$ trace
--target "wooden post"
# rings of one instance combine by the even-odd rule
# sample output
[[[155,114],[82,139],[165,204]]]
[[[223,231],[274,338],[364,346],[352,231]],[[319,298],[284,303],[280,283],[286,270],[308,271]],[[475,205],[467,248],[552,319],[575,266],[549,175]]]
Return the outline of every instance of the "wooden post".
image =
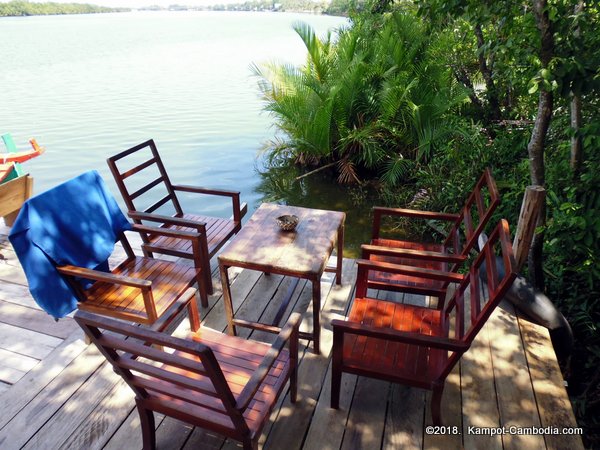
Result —
[[[533,185],[527,187],[524,195],[515,236],[513,243],[513,250],[516,262],[516,271],[519,272],[527,259],[529,250],[538,220],[538,212],[541,210],[540,205],[545,199],[545,189],[541,186],[537,185]]]
[[[28,175],[24,175],[9,181],[0,185],[0,216],[4,216],[5,224],[9,227],[11,227],[18,214],[21,207],[24,201],[31,197],[33,190],[33,178]]]

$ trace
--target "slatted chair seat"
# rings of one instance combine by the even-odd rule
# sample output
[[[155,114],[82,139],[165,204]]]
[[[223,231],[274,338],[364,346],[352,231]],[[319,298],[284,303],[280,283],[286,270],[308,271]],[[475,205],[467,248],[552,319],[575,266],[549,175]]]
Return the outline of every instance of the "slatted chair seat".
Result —
[[[134,257],[121,263],[112,271],[113,275],[148,281],[152,284],[152,296],[158,318],[162,316],[184,291],[195,284],[197,268],[192,267],[157,259],[140,257]],[[150,325],[153,321],[148,317],[143,291],[127,285],[113,284],[100,281],[95,283],[85,291],[84,301],[79,303],[79,309],[100,313],[110,310],[111,314],[123,318],[129,318],[133,321]]]
[[[259,437],[288,381],[290,382],[290,400],[295,403],[297,387],[298,332],[301,316],[298,312],[292,314],[272,345],[245,340],[239,337],[227,335],[202,327],[185,338],[174,337],[153,328],[136,327],[127,323],[80,310],[73,316],[87,335],[136,394],[136,405],[140,416],[144,449],[154,449],[156,445],[154,411],[242,442],[244,449],[257,449]]]
[[[142,236],[143,242],[142,249],[145,256],[152,257],[154,253],[169,255],[193,260],[196,267],[202,271],[198,286],[203,307],[208,305],[208,295],[213,293],[210,261],[224,244],[241,229],[241,221],[247,211],[247,204],[240,204],[240,192],[234,191],[172,184],[153,140],[149,140],[107,159],[107,162],[128,210],[129,217],[137,224],[151,222],[173,232],[194,232],[199,234],[199,238],[195,241],[179,239],[175,236],[166,237],[149,233]],[[181,192],[230,198],[232,215],[230,219],[191,214],[184,212],[177,194]]]
[[[181,218],[193,222],[206,224],[206,235],[208,254],[213,255],[218,251],[225,242],[239,230],[239,223],[233,220],[185,213]],[[181,252],[182,256],[193,254],[193,247],[191,242],[189,241],[168,237],[153,235],[149,235],[146,247],[157,253],[161,253],[161,251],[169,250],[177,252]],[[197,229],[183,226],[176,225],[167,227],[175,231],[182,231],[193,232]]]
[[[437,425],[441,424],[441,401],[445,380],[461,357],[470,347],[474,339],[514,281],[516,274],[514,270],[515,265],[507,222],[502,219],[465,275],[367,260],[359,260],[355,299],[346,320],[332,320],[333,333],[331,406],[338,409],[342,374],[346,372],[432,390],[431,407],[433,422]],[[375,299],[367,296],[368,282],[368,272],[373,270],[405,276],[429,278],[459,284],[443,310],[431,309],[424,307]],[[485,281],[480,280],[480,273],[486,273]]]
[[[374,207],[373,232],[370,244],[362,245],[362,258],[377,261],[383,261],[403,265],[409,265],[425,269],[456,272],[461,266],[491,218],[500,201],[498,190],[490,171],[486,168],[458,214],[423,211],[409,209]],[[405,217],[412,220],[416,219],[448,222],[452,225],[443,241],[434,243],[407,241],[381,237],[381,222],[383,216]],[[400,274],[382,274],[375,271],[369,275],[369,288],[382,289],[434,296],[438,298],[437,305],[438,309],[442,309],[449,284],[441,280],[420,280]]]
[[[345,366],[358,371],[363,367],[368,367],[384,376],[393,377],[401,382],[416,380],[417,387],[427,388],[439,376],[447,360],[447,352],[432,348],[424,347],[415,352],[415,347],[401,342],[389,342],[383,339],[354,335],[350,334],[346,339],[343,348],[343,358]],[[409,332],[438,337],[445,337],[449,333],[444,328],[442,312],[434,309],[416,307],[411,305],[401,304],[369,298],[355,298],[347,320],[350,322],[403,332]]]

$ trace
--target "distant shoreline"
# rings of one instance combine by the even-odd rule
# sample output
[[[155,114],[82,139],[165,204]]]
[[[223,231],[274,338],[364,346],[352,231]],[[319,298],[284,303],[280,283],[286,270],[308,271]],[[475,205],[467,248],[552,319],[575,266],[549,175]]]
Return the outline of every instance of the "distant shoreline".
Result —
[[[328,15],[326,9],[326,4],[315,3],[311,0],[299,0],[290,5],[264,1],[256,1],[234,4],[218,4],[206,6],[196,6],[174,5],[168,7],[152,6],[147,6],[139,8],[117,8],[105,7],[89,4],[61,3],[35,3],[15,1],[7,3],[0,3],[0,17],[22,17],[56,15],[97,14],[106,13],[115,13],[145,11],[158,12],[206,11],[211,12],[215,11],[234,12],[284,12]]]

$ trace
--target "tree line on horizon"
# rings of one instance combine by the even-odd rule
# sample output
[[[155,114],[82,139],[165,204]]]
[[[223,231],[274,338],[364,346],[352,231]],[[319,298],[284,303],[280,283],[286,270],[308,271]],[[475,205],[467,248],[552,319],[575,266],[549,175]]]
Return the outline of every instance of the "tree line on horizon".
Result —
[[[0,3],[0,17],[19,16],[48,15],[77,14],[107,13],[112,12],[128,11],[128,8],[113,8],[105,7],[89,4],[67,3],[57,3],[53,2],[43,3],[38,3],[17,0],[6,3]]]

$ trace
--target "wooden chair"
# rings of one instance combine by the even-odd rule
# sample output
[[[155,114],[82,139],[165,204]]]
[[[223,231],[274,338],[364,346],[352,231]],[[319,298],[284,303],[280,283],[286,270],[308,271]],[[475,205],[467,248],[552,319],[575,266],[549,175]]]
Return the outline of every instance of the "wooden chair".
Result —
[[[78,309],[147,325],[170,320],[172,315],[177,314],[187,307],[189,314],[192,330],[197,330],[199,326],[198,312],[195,297],[195,290],[190,288],[197,283],[201,275],[201,269],[168,261],[146,257],[137,257],[123,232],[119,239],[126,253],[126,259],[109,272],[68,265],[57,266],[57,270],[68,282],[78,299]],[[159,233],[164,236],[176,235],[178,239],[198,240],[198,234],[190,232],[174,232],[170,230],[134,224],[132,230],[141,233]],[[87,289],[80,283],[82,279],[94,282]]]
[[[244,449],[257,449],[258,439],[278,398],[289,379],[291,401],[296,402],[297,378],[298,329],[301,316],[297,313],[292,315],[271,346],[224,334],[205,328],[182,339],[150,329],[134,326],[79,310],[74,317],[86,334],[104,355],[135,393],[135,401],[141,421],[144,449],[156,448],[154,411],[242,442]],[[289,341],[289,349],[284,347]]]
[[[490,171],[486,169],[480,178],[458,214],[421,211],[408,209],[375,207],[374,212],[372,239],[369,245],[362,245],[362,258],[377,261],[383,261],[435,270],[455,272],[465,260],[468,254],[477,242],[477,238],[485,228],[500,201],[498,190]],[[406,217],[410,219],[419,219],[450,222],[452,225],[445,239],[440,243],[429,243],[381,238],[381,220],[383,216]],[[438,297],[437,308],[442,309],[448,285],[447,280],[429,279],[385,272],[370,271],[368,284],[370,288],[405,292]]]
[[[201,269],[168,261],[136,256],[126,236],[129,231],[188,240],[193,246],[198,246],[199,232],[182,232],[130,223],[120,210],[115,200],[97,171],[88,171],[27,200],[10,232],[9,238],[25,272],[32,296],[45,311],[58,319],[78,308],[147,325],[152,324],[186,307],[198,323],[196,301],[185,296],[186,291],[201,279]],[[109,260],[119,240],[125,252],[125,259],[112,268]]]
[[[432,390],[431,410],[434,424],[441,424],[441,398],[446,378],[461,357],[469,348],[475,337],[511,285],[516,275],[514,271],[514,261],[507,222],[503,219],[495,229],[481,252],[474,261],[467,274],[447,273],[426,269],[374,261],[359,260],[356,295],[346,320],[333,320],[332,386],[331,407],[338,409],[342,372],[346,372]],[[379,300],[367,296],[369,271],[374,271],[460,283],[443,311],[428,308]],[[480,280],[480,271],[486,273],[485,283]],[[500,271],[500,260],[506,269]]]
[[[151,257],[153,253],[165,254],[193,260],[196,267],[202,269],[204,279],[199,288],[203,307],[208,305],[207,295],[213,294],[213,287],[210,266],[210,260],[223,245],[229,239],[241,229],[241,220],[247,210],[247,204],[240,204],[240,193],[236,192],[183,185],[172,185],[153,140],[149,140],[109,158],[107,162],[127,207],[129,216],[136,223],[140,224],[144,221],[158,222],[162,228],[178,231],[192,231],[200,234],[199,247],[195,249],[190,240],[178,238],[174,235],[168,236],[150,233],[143,234],[143,250],[145,255]],[[229,197],[232,202],[233,218],[227,219],[184,213],[176,193],[185,192]],[[156,213],[160,207],[169,208],[169,215]],[[157,195],[161,195],[160,200],[150,203]],[[125,164],[126,168],[119,169],[118,165]],[[142,172],[136,179],[131,177]],[[140,181],[147,181],[141,185]]]

